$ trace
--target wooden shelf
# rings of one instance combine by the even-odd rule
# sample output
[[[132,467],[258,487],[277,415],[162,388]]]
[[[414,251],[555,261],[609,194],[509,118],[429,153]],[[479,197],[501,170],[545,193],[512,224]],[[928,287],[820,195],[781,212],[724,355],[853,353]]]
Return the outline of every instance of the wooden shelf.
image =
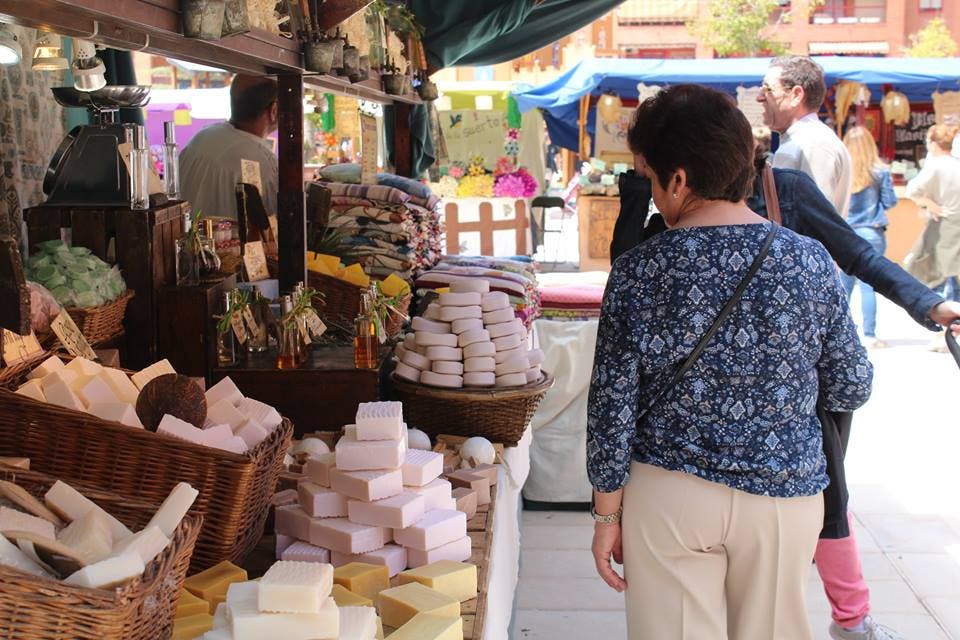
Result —
[[[328,75],[305,73],[303,79],[305,85],[318,88],[330,92],[384,104],[398,103],[415,104],[421,103],[420,98],[415,93],[399,96],[386,94],[382,88],[379,74],[371,71],[371,78],[363,82],[351,83],[348,79]]]

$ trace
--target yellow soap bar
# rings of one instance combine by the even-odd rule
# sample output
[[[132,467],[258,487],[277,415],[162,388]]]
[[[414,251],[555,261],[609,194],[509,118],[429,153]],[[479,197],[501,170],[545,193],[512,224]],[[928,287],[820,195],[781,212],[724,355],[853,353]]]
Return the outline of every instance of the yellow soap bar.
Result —
[[[174,618],[182,618],[202,614],[210,614],[210,606],[208,602],[199,598],[185,589],[181,589],[177,602],[175,614]]]
[[[335,583],[332,588],[331,595],[334,599],[338,607],[363,606],[373,606],[372,600],[357,594],[349,590],[345,587],[339,584]]]
[[[326,265],[327,269],[334,273],[339,270],[341,261],[339,256],[335,256],[317,253],[314,255],[316,260]]]
[[[416,615],[420,613],[429,613],[445,617],[460,617],[460,602],[450,597],[417,583],[410,583],[379,592],[378,601],[379,609],[384,625],[399,628],[408,622]],[[412,638],[419,636],[408,636]]]
[[[463,602],[477,597],[478,586],[477,567],[471,564],[446,560],[441,560],[431,564],[401,572],[398,577],[400,585],[416,582]]]
[[[339,277],[343,280],[364,288],[370,287],[370,279],[368,275],[364,273],[362,265],[356,263],[344,268]]]
[[[424,613],[419,613],[408,622],[389,636],[390,640],[463,640],[463,633],[462,618]]]
[[[172,640],[193,640],[213,628],[213,617],[208,614],[199,614],[187,617],[174,619]]]
[[[309,270],[326,275],[332,276],[336,276],[337,269],[331,269],[327,262],[315,257],[310,259],[309,258],[307,265]],[[315,256],[319,254],[310,254]]]
[[[184,583],[184,588],[200,598],[209,602],[213,596],[219,595],[224,596],[230,584],[237,582],[247,582],[247,572],[228,561],[224,561],[212,567],[187,578]]]
[[[342,586],[354,593],[374,601],[381,591],[389,588],[389,569],[384,565],[376,565],[358,562],[352,562],[334,569],[334,583]]]
[[[215,611],[218,605],[222,603],[226,602],[226,593],[221,594],[214,594],[209,597],[207,601],[211,609]]]
[[[378,615],[377,620],[377,625],[376,640],[385,640],[385,636],[382,621]]]
[[[383,293],[389,297],[394,297],[402,295],[405,295],[410,292],[410,287],[408,283],[394,273],[390,275],[380,283],[380,287]]]

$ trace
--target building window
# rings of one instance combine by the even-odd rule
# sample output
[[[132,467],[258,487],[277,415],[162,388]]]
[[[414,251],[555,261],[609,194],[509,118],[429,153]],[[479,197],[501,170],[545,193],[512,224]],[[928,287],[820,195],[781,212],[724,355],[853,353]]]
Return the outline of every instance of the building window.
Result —
[[[886,0],[824,0],[821,5],[816,7],[809,21],[814,24],[875,24],[885,22],[886,14]]]
[[[943,8],[943,4],[942,0],[919,0],[919,9],[923,11],[924,10],[940,10]]]

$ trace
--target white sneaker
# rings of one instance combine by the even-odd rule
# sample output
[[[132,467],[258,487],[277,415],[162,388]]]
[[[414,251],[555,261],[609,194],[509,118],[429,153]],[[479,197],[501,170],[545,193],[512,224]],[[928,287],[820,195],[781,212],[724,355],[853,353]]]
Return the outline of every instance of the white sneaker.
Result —
[[[830,637],[834,640],[905,640],[905,638],[897,632],[890,628],[876,623],[869,615],[863,621],[864,631],[856,631],[844,629],[835,622],[831,623],[829,630]]]

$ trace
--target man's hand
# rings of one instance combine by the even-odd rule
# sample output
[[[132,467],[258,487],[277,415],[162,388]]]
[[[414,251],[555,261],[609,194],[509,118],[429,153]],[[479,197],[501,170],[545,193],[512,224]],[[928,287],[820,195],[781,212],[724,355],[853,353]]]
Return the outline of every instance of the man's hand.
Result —
[[[960,324],[950,325],[956,321],[960,321],[960,303],[952,301],[944,301],[933,308],[928,316],[935,322],[952,330],[955,336],[960,336]]]
[[[606,524],[596,523],[592,547],[592,551],[598,573],[609,586],[618,592],[622,592],[628,587],[626,582],[611,566],[611,555],[617,563],[623,564],[622,549],[621,524]]]

